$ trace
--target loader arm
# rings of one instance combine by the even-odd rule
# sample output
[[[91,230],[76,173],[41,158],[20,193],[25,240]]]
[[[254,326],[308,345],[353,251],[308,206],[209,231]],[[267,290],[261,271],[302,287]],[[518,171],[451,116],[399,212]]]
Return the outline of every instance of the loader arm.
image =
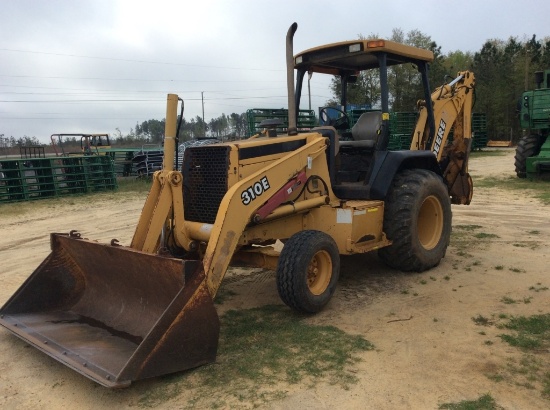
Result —
[[[470,151],[472,134],[471,129],[471,120],[475,78],[473,73],[468,71],[461,71],[453,81],[438,88],[431,94],[436,131],[430,136],[428,121],[428,109],[425,101],[419,101],[420,114],[414,131],[410,150],[429,150],[433,152],[442,170],[443,178],[447,186],[453,203],[462,204],[469,204],[472,197],[473,189],[471,178],[468,173],[468,159]],[[452,144],[446,145],[451,131],[453,129],[453,139]]]
[[[182,174],[174,169],[174,161],[176,141],[176,133],[177,109],[179,98],[174,94],[168,94],[167,99],[167,105],[165,129],[164,148],[163,169],[154,173],[151,189],[146,200],[132,239],[130,247],[137,250],[149,253],[157,252],[161,234],[171,216],[172,211],[183,205],[180,200],[175,207],[174,202],[178,195],[176,188],[181,186]],[[189,251],[191,243],[184,230],[179,233],[180,246]]]
[[[175,200],[175,226],[177,230],[176,237],[180,243],[179,235],[182,234],[182,238],[194,238],[205,234],[209,236],[208,243],[202,262],[207,281],[207,286],[213,298],[221,283],[238,244],[239,240],[258,209],[277,193],[290,180],[295,177],[320,155],[324,153],[327,147],[326,139],[317,134],[312,134],[307,140],[305,145],[274,162],[232,186],[225,195],[220,205],[214,225],[202,224],[191,229],[189,223],[184,220],[183,207],[180,203],[181,188],[174,190]],[[262,184],[265,189],[261,196],[248,202],[246,197],[249,188],[258,183]]]
[[[202,261],[202,268],[207,279],[207,285],[213,299],[220,285],[241,236],[257,210],[290,180],[306,168],[308,164],[327,149],[326,139],[315,133],[308,137],[305,145],[238,182],[228,189],[221,203],[214,224],[193,223],[185,220],[182,190],[183,175],[178,171],[173,170],[173,161],[175,149],[176,119],[178,99],[177,95],[170,94],[167,101],[167,108],[163,170],[154,173],[153,183],[136,228],[130,248],[149,253],[157,253],[163,245],[160,241],[163,229],[169,224],[174,231],[176,244],[188,251],[195,250],[199,241],[208,241]],[[251,187],[258,183],[263,184],[264,193],[245,204],[243,197]]]

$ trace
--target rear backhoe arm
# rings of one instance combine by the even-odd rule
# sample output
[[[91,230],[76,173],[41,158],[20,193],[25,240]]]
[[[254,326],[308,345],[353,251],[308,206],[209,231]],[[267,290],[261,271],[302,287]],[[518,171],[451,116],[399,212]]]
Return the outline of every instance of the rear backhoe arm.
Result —
[[[472,138],[471,125],[472,106],[475,83],[474,73],[462,70],[454,80],[438,88],[431,94],[436,130],[431,138],[428,123],[428,111],[423,100],[419,102],[420,114],[415,128],[411,145],[411,150],[431,150],[436,157],[442,169],[444,180],[447,186],[453,203],[462,204],[470,204],[473,190],[471,179],[468,173],[468,160]],[[453,141],[451,145],[446,144],[452,129],[453,131]]]

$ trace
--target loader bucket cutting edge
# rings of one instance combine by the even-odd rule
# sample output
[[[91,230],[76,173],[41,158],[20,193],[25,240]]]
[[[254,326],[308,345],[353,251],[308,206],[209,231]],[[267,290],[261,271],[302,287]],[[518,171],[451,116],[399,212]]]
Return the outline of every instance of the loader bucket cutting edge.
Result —
[[[215,361],[219,334],[219,319],[207,286],[201,261],[185,261],[153,255],[118,246],[110,246],[61,234],[51,234],[52,252],[13,295],[0,310],[0,324],[20,338],[80,373],[106,387],[126,387],[133,381],[189,369]]]

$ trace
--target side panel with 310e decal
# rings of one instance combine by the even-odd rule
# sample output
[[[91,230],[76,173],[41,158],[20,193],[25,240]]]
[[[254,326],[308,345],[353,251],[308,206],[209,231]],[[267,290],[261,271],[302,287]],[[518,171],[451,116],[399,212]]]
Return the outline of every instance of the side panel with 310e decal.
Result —
[[[258,181],[243,191],[242,190],[241,197],[242,202],[244,205],[248,205],[254,200],[261,195],[270,188],[269,182],[266,176],[264,176]]]

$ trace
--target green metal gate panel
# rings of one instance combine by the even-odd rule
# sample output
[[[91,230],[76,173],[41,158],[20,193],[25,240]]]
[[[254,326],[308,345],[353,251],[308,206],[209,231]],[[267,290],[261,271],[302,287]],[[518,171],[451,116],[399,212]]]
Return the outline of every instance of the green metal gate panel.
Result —
[[[117,189],[116,175],[113,160],[108,156],[72,156],[68,157],[34,158],[30,159],[6,159],[0,160],[0,203],[32,200],[74,194],[82,194],[92,192]]]
[[[278,133],[285,133],[288,127],[288,109],[276,109],[255,108],[247,110],[248,136],[254,135],[260,132],[262,129],[259,124],[264,120],[269,119],[281,119],[282,125],[276,128]],[[298,130],[309,130],[317,125],[317,120],[315,116],[315,112],[312,110],[299,110],[297,121],[297,126]]]

